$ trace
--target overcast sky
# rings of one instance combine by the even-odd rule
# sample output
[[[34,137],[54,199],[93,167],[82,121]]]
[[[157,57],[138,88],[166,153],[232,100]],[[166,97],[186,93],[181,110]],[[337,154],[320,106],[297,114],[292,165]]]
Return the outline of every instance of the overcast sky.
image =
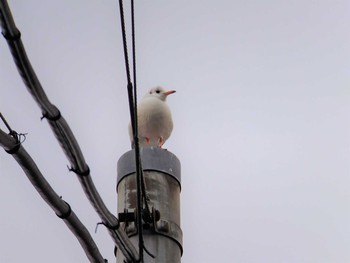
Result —
[[[350,262],[350,42],[350,2],[346,0],[259,0],[211,1],[206,0],[146,1],[136,1],[138,82],[140,97],[154,85],[178,91],[167,99],[173,113],[174,132],[164,146],[178,157],[182,164],[181,225],[184,235],[183,263],[343,263]],[[118,5],[117,1],[66,0],[56,1],[27,1],[11,0],[10,5],[30,60],[51,102],[59,108],[72,129],[81,147],[99,192],[110,209],[116,212],[116,162],[130,148],[127,127],[129,117]],[[87,258],[74,236],[39,196],[13,158],[0,150],[0,262],[12,263],[27,262],[87,262]],[[68,163],[45,120],[40,121],[41,112],[27,91],[15,67],[6,43],[4,39],[0,42],[0,110],[15,131],[28,134],[24,145],[52,186],[71,206],[95,239],[104,257],[114,263],[113,242],[102,226],[94,234],[95,226],[100,220],[89,204],[74,173],[67,172]]]

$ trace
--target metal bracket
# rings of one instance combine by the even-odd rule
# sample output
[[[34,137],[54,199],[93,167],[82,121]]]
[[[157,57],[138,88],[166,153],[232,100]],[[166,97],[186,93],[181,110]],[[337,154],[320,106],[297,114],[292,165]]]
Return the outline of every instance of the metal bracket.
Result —
[[[128,223],[129,222],[134,222],[136,217],[134,212],[128,212],[128,211],[126,208],[123,213],[119,213],[118,216],[119,221],[122,222]]]
[[[119,213],[118,216],[119,221],[125,223],[125,230],[128,236],[133,236],[137,234],[138,233],[136,225],[137,214],[135,210],[135,212],[128,212],[128,209],[125,209],[123,213]],[[152,206],[152,211],[150,215],[146,217],[146,212],[144,208],[143,212],[143,216],[142,214],[143,222],[143,229],[155,229],[155,222],[158,222],[160,219],[160,212]],[[150,217],[150,221],[146,219]]]

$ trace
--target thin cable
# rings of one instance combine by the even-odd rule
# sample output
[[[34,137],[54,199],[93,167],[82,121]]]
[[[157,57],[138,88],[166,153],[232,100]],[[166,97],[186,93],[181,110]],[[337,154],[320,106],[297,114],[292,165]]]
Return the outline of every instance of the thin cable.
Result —
[[[139,138],[138,134],[137,101],[137,92],[136,61],[136,42],[135,19],[135,11],[134,0],[131,0],[131,15],[132,37],[132,44],[133,66],[133,71],[134,103],[134,114],[135,118],[134,123],[135,121],[134,128],[135,126],[134,143],[135,149],[136,165],[139,174],[138,177],[139,183],[141,186],[140,192],[141,191],[146,211],[146,216],[149,217],[151,213],[148,203],[148,201],[146,189],[146,185],[144,177],[140,155]]]
[[[121,21],[121,25],[123,41],[123,45],[124,53],[125,63],[127,78],[128,83],[131,83],[131,79],[129,63],[128,55],[128,51],[126,37],[125,21],[123,5],[123,1],[121,0],[119,0],[119,4]]]
[[[143,252],[144,246],[143,234],[142,213],[143,208],[142,201],[142,184],[140,154],[139,149],[137,121],[137,115],[136,74],[136,63],[135,38],[134,15],[134,4],[133,0],[131,2],[132,29],[132,41],[133,59],[133,63],[134,93],[134,97],[132,93],[133,91],[133,86],[131,80],[127,47],[124,12],[123,5],[123,1],[119,0],[121,23],[123,42],[125,61],[127,80],[128,84],[127,85],[129,102],[129,106],[135,149],[136,172],[137,186],[137,227],[139,239],[139,261],[142,263],[144,262]]]
[[[134,0],[131,0],[131,10],[132,30],[132,44],[133,64],[133,74],[134,94],[134,113],[137,117],[137,91],[136,72],[136,42],[135,25],[135,21]],[[136,128],[136,130],[135,134],[138,135],[138,127],[134,127]],[[138,121],[136,117],[135,119],[135,123],[136,125]]]
[[[125,65],[127,80],[127,88],[128,94],[129,108],[131,120],[131,122],[133,134],[135,134],[134,112],[133,107],[133,100],[134,102],[133,93],[133,86],[131,80],[130,70],[128,54],[128,50],[126,38],[125,19],[124,15],[123,2],[122,0],[119,0],[119,7],[120,11],[121,25],[123,41],[123,45],[124,55]]]
[[[12,130],[13,131],[8,123],[5,118],[0,111],[0,117],[3,122],[11,134]]]
[[[133,71],[134,93],[134,123],[135,121],[134,128],[135,126],[134,134],[135,156],[136,167],[137,187],[137,206],[138,214],[137,223],[139,227],[140,232],[139,233],[139,246],[140,262],[143,262],[143,251],[145,247],[144,245],[143,232],[142,222],[143,214],[143,206],[142,199],[145,194],[143,171],[141,162],[138,132],[138,125],[137,102],[137,98],[136,63],[136,45],[135,22],[135,15],[134,0],[131,0],[131,14],[132,36],[132,43],[133,65]],[[149,211],[147,201],[146,199],[144,203],[147,208],[147,211]]]

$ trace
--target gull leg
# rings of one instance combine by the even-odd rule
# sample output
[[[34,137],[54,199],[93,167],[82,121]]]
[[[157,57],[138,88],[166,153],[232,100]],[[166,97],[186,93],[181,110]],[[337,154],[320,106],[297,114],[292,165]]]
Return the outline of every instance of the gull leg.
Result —
[[[159,138],[159,146],[161,149],[163,144],[164,144],[163,138],[161,135]]]

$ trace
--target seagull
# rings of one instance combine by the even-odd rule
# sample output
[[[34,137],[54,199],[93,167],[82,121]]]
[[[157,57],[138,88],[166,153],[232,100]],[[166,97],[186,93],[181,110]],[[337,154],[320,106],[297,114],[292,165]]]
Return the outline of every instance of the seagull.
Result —
[[[173,129],[173,123],[170,109],[166,102],[167,96],[176,92],[175,90],[171,90],[167,91],[160,87],[155,87],[150,90],[142,99],[138,104],[137,108],[138,114],[138,132],[139,142],[140,146],[147,147],[159,147],[161,148],[165,141],[169,138],[171,133]],[[129,134],[132,145],[134,147],[133,133],[131,123],[129,123]]]

